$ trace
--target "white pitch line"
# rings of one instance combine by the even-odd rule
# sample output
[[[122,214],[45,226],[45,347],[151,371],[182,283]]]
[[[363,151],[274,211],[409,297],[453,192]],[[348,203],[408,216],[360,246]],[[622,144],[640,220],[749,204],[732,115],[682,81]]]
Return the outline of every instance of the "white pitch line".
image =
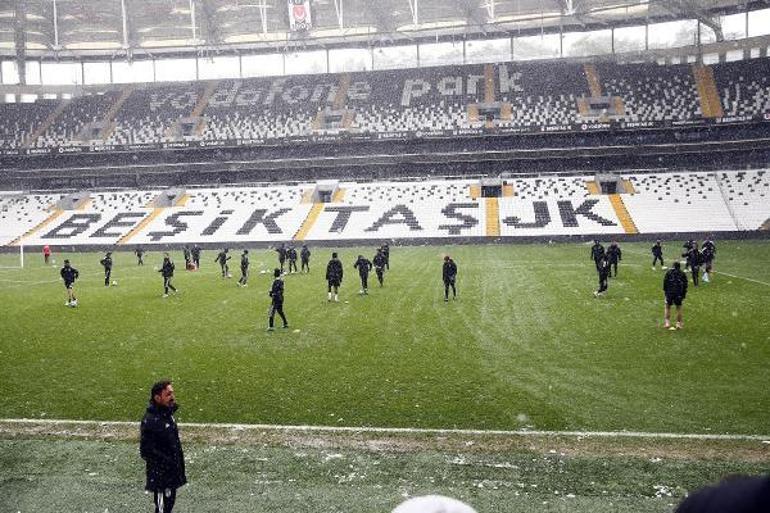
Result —
[[[754,283],[759,284],[766,286],[770,286],[770,283],[739,275],[729,273],[719,270],[721,271],[714,271],[714,275],[723,275],[738,279],[740,279]],[[630,249],[627,250],[627,252],[639,255],[647,255],[647,253]],[[679,259],[674,258],[674,262]]]
[[[670,439],[752,441],[770,443],[770,435],[729,434],[687,433],[629,431],[559,431],[537,430],[486,430],[464,429],[439,429],[372,427],[292,425],[251,424],[229,423],[192,423],[180,423],[180,427],[209,428],[220,428],[238,431],[288,431],[311,432],[393,434],[456,435],[483,435],[521,437],[586,437],[609,438]],[[139,422],[53,419],[0,419],[0,424],[10,424],[49,425],[53,426],[70,425],[105,427],[139,427]]]

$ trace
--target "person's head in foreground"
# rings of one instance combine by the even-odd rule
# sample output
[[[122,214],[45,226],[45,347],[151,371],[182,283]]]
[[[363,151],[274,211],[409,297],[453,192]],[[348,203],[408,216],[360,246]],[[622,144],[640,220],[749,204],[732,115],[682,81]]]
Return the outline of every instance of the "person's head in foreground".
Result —
[[[472,507],[456,499],[438,495],[430,495],[412,498],[402,503],[393,510],[392,513],[478,513]]]

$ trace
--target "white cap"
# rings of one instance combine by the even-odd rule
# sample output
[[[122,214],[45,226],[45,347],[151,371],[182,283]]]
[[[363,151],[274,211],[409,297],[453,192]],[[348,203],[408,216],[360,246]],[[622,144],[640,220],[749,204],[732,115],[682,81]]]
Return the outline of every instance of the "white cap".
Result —
[[[393,513],[478,513],[472,507],[458,500],[444,496],[434,495],[415,497],[402,503],[391,512]]]

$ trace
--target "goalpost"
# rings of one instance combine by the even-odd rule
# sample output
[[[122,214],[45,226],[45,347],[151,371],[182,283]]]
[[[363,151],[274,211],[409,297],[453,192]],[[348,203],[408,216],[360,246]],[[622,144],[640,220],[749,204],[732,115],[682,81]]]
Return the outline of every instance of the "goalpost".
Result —
[[[24,247],[21,243],[17,245],[6,245],[0,246],[0,269],[19,269],[24,268]]]

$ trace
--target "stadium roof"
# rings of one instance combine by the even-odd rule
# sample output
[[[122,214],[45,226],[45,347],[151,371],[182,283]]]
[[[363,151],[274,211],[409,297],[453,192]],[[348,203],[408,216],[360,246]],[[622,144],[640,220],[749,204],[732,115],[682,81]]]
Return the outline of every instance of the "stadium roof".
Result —
[[[142,51],[159,52],[273,47],[286,48],[357,44],[389,44],[401,41],[502,36],[554,30],[581,30],[683,18],[697,18],[709,26],[718,25],[717,13],[768,5],[769,1],[751,2],[732,0],[520,0],[311,0],[313,30],[306,33],[290,33],[288,0],[0,0],[0,52],[11,56],[21,49],[29,55],[65,57],[86,54],[114,54]]]

